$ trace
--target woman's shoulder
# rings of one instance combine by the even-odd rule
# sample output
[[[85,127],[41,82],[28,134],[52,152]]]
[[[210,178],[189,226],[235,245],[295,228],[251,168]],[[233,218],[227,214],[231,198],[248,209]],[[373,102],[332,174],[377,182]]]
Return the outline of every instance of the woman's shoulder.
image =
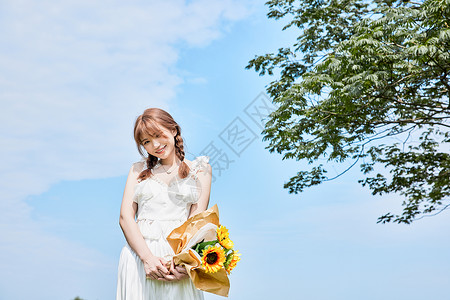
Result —
[[[191,163],[189,166],[192,171],[204,170],[205,169],[210,169],[211,167],[209,164],[209,156],[205,155],[200,155],[202,156],[197,156]]]
[[[185,158],[184,161],[188,163],[189,166],[197,164],[203,162],[208,162],[209,160],[209,156],[205,155],[201,155],[196,157],[191,161],[189,161],[189,160]]]
[[[146,160],[142,159],[139,161],[137,161],[132,164],[131,168],[134,173],[140,173],[144,170],[146,169]]]

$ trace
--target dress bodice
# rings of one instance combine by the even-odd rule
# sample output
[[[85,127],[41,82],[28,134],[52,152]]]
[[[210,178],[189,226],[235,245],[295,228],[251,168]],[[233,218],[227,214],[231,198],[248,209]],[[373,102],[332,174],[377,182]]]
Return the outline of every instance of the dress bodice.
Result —
[[[151,176],[135,185],[134,192],[133,201],[138,204],[137,221],[145,238],[157,238],[160,236],[152,236],[156,233],[161,232],[167,233],[164,227],[158,230],[154,230],[148,226],[154,227],[157,224],[172,223],[164,221],[178,221],[182,223],[187,219],[190,210],[190,206],[198,201],[201,190],[201,184],[197,177],[198,171],[204,171],[209,160],[209,156],[198,156],[191,162],[189,174],[184,178],[180,178],[178,174],[167,184],[154,175]],[[144,160],[136,163],[141,167],[140,170],[146,170],[146,165]]]

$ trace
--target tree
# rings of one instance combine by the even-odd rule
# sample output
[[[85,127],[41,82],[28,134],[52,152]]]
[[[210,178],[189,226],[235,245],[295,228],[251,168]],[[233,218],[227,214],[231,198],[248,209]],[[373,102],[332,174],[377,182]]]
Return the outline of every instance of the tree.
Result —
[[[267,90],[278,109],[271,114],[262,133],[270,142],[266,149],[283,154],[283,159],[306,160],[312,168],[300,171],[283,186],[291,193],[298,193],[309,187],[331,180],[321,160],[355,166],[358,162],[364,178],[358,181],[376,194],[398,193],[404,197],[402,215],[387,213],[379,217],[377,223],[395,222],[408,224],[417,219],[437,214],[449,207],[450,181],[449,129],[450,65],[450,0],[403,1],[377,0],[372,2],[360,0],[274,0],[266,2],[269,7],[268,17],[275,19],[291,17],[283,29],[292,28],[299,30],[297,41],[293,46],[278,49],[278,53],[255,56],[245,68],[255,70],[261,75],[272,75],[278,70],[277,78],[268,85]]]

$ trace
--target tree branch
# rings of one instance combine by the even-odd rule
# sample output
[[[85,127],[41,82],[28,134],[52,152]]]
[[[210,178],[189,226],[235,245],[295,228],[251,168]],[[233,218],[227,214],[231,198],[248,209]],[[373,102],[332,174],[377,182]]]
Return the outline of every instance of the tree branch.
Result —
[[[429,217],[438,215],[439,214],[443,211],[450,207],[450,204],[449,204],[445,206],[441,209],[441,210],[434,214],[424,215],[420,217],[415,219],[415,220],[419,220],[425,217]]]

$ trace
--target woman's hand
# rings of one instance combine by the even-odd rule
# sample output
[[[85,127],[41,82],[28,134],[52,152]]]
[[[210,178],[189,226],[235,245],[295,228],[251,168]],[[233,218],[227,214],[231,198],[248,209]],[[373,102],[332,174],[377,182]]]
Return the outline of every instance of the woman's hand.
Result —
[[[178,266],[175,266],[173,260],[171,261],[170,270],[169,268],[170,274],[175,278],[167,280],[169,281],[173,281],[182,280],[188,277],[189,277],[185,268],[185,267],[177,265]],[[159,279],[162,280],[164,279]],[[167,279],[167,276],[166,277]]]
[[[158,278],[158,280],[163,281],[175,281],[182,280],[188,277],[189,277],[185,268],[179,265],[175,266],[173,260],[170,263],[170,269],[169,267],[170,274],[166,275],[165,275],[162,277]]]
[[[154,280],[161,279],[169,280],[176,277],[174,275],[170,275],[170,271],[166,266],[166,262],[163,258],[152,255],[147,258],[143,260],[142,260],[146,274],[146,277]]]

